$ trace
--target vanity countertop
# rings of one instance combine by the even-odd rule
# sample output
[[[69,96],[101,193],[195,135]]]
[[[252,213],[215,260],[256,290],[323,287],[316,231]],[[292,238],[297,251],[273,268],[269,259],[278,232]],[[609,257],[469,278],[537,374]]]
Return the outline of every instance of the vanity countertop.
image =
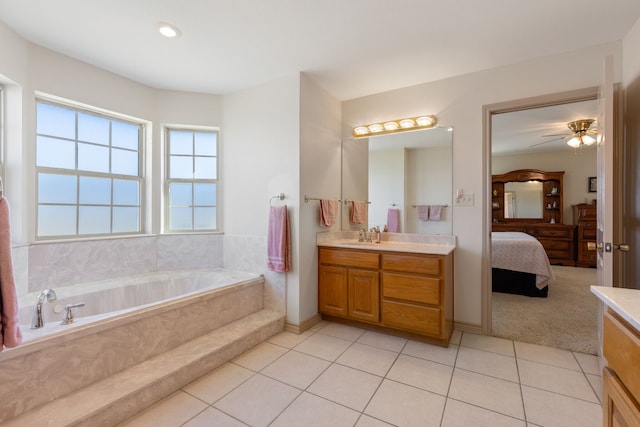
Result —
[[[635,328],[640,331],[640,290],[634,289],[610,287],[606,286],[591,286],[591,291],[609,307]]]
[[[422,235],[401,233],[382,233],[380,243],[370,242],[358,242],[358,232],[322,232],[317,234],[316,242],[318,246],[329,247],[400,252],[420,253],[425,254],[446,255],[452,252],[456,248],[455,240],[455,236],[429,235]]]

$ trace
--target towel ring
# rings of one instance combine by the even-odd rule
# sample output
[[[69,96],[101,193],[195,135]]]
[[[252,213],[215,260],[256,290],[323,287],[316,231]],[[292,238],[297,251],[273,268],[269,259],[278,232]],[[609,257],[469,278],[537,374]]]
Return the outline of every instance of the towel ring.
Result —
[[[284,200],[285,198],[285,194],[283,193],[279,193],[279,194],[272,196],[269,201],[271,205],[271,203],[273,200],[274,199]]]

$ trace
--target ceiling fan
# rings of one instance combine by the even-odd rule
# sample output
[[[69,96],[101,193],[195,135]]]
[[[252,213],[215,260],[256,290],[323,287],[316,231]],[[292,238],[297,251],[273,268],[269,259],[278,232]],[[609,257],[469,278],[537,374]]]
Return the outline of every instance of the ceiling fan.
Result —
[[[597,135],[597,129],[589,129],[595,120],[593,119],[581,119],[567,123],[568,128],[573,132],[569,134],[560,134],[542,135],[542,137],[560,137],[554,139],[531,145],[530,147],[533,147],[553,142],[560,140],[567,139],[567,144],[574,149],[584,145],[590,146],[597,141],[593,135]]]

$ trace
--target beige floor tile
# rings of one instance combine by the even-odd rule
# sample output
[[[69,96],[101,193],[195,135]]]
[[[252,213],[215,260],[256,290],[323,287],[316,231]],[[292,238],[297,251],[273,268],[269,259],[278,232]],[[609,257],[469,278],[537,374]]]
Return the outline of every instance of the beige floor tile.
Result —
[[[331,426],[332,427],[352,427],[357,420],[360,414],[358,412],[308,393],[303,393],[271,424],[270,427],[290,427],[294,426],[317,427]]]
[[[458,346],[454,345],[450,345],[449,347],[445,347],[414,341],[409,341],[403,349],[401,353],[451,366],[454,366],[458,351]]]
[[[257,374],[245,382],[214,404],[215,408],[254,427],[266,426],[278,416],[300,393],[300,390],[259,374]]]
[[[515,356],[513,346],[513,341],[501,338],[491,336],[474,334],[467,332],[463,332],[460,346],[465,346],[509,356]]]
[[[294,347],[294,350],[330,361],[336,360],[353,342],[323,334],[316,333],[298,345]]]
[[[382,421],[369,416],[363,414],[358,421],[355,426],[356,427],[393,427],[392,425]]]
[[[446,396],[448,392],[453,372],[453,367],[430,361],[406,355],[400,355],[393,365],[387,376],[389,379]]]
[[[421,427],[439,426],[444,409],[445,397],[410,386],[385,379],[366,408],[365,413],[373,417],[398,426]]]
[[[247,425],[231,417],[212,407],[209,407],[185,424],[182,427],[213,427],[211,426],[220,427],[245,427]]]
[[[232,363],[227,363],[183,388],[188,393],[210,404],[218,400],[255,374],[254,372],[250,370]]]
[[[506,415],[519,419],[524,420],[523,406],[519,384],[460,369],[455,369],[449,393],[449,397]]]
[[[518,363],[521,384],[530,386],[592,402],[597,403],[598,400],[591,386],[583,373],[520,359]]]
[[[150,426],[159,427],[172,427],[179,426],[186,422],[207,408],[205,403],[182,391],[178,391],[153,405],[137,416],[120,425],[120,427],[146,427]]]
[[[308,389],[308,391],[327,399],[340,404],[359,411],[363,410],[377,389],[383,378],[364,372],[337,364],[332,364]]]
[[[324,327],[317,332],[319,333],[332,336],[353,342],[357,340],[360,336],[364,334],[365,330],[363,329],[341,324],[335,323],[330,323]]]
[[[458,330],[454,330],[450,339],[450,345],[460,345],[461,340],[462,336],[462,331]]]
[[[400,352],[404,347],[408,340],[404,338],[394,336],[375,332],[371,331],[367,331],[356,341],[359,343],[377,347],[387,350],[396,352]]]
[[[292,350],[285,354],[261,371],[262,374],[290,385],[303,390],[307,388],[330,364],[328,361]]]
[[[291,333],[293,332],[284,331],[268,339],[267,341],[273,344],[277,345],[291,349],[315,333],[308,330],[303,333],[299,334]]]
[[[321,320],[321,321],[317,323],[310,328],[309,327],[309,331],[314,332],[316,332],[323,328],[331,323],[325,320]]]
[[[600,375],[586,374],[587,379],[592,387],[597,396],[600,403],[602,403],[602,386],[603,388],[602,378]]]
[[[536,362],[573,370],[580,371],[580,367],[577,362],[572,352],[565,350],[559,349],[533,344],[515,341],[514,343],[517,358]]]
[[[522,390],[527,418],[531,423],[547,427],[598,427],[602,426],[602,409],[600,405],[542,390],[526,386],[522,386]]]
[[[463,369],[487,375],[509,381],[515,382],[519,382],[518,371],[515,358],[496,353],[480,350],[474,348],[461,346],[459,350],[456,362],[456,368]]]
[[[288,351],[287,349],[277,345],[272,344],[268,342],[264,342],[259,344],[250,350],[233,359],[233,363],[258,372]]]
[[[471,426],[478,427],[526,427],[526,423],[522,420],[520,420],[482,408],[452,399],[447,399],[444,415],[441,427],[467,427]]]
[[[598,375],[601,376],[602,374],[599,363],[599,359],[598,356],[581,353],[573,353],[583,371],[588,374]]]
[[[358,343],[353,343],[335,362],[379,376],[384,376],[389,370],[391,366],[397,357],[398,353]]]

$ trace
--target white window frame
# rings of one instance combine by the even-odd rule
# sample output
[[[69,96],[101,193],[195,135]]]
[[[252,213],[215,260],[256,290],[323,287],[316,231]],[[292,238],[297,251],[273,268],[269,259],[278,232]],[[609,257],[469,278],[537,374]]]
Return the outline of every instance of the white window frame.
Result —
[[[173,125],[164,125],[163,130],[164,148],[163,146],[164,158],[163,213],[163,233],[170,234],[211,233],[215,233],[220,232],[221,217],[220,194],[221,186],[220,173],[220,129],[216,127],[195,126]],[[212,133],[216,134],[216,150],[215,154],[216,162],[216,175],[215,179],[177,178],[170,178],[170,131],[178,131],[198,133]],[[212,184],[216,184],[216,197],[215,204],[216,216],[215,227],[211,229],[194,229],[193,210],[198,206],[192,204],[192,229],[188,230],[173,230],[169,227],[171,222],[170,187],[171,183],[188,183],[195,184],[199,183]],[[193,157],[197,157],[194,152]]]
[[[146,121],[130,117],[125,115],[70,101],[38,94],[35,100],[36,106],[41,103],[72,110],[76,113],[76,127],[77,125],[77,113],[85,113],[105,118],[111,121],[125,122],[139,127],[138,148],[138,175],[125,175],[108,172],[104,173],[76,169],[69,169],[52,167],[38,166],[37,161],[37,141],[36,144],[36,158],[34,158],[35,172],[35,186],[36,190],[35,197],[35,241],[66,240],[80,240],[88,238],[139,235],[144,234],[146,205],[145,190],[145,170],[144,166],[145,152]],[[80,206],[92,206],[87,204],[81,204],[78,193],[75,204],[67,205],[76,207],[76,214],[75,234],[61,235],[52,235],[40,236],[38,231],[39,217],[39,199],[38,178],[41,173],[75,177],[79,180],[82,177],[111,179],[112,186],[114,180],[137,181],[139,192],[138,196],[139,204],[135,207],[139,208],[138,231],[98,233],[98,234],[79,233],[80,217],[79,212]],[[112,210],[110,228],[113,228],[113,208],[127,205],[115,205],[112,198],[109,206]],[[76,145],[76,158],[78,141],[77,132],[74,141]],[[111,141],[108,146],[111,151]],[[78,185],[76,191],[81,191]]]

